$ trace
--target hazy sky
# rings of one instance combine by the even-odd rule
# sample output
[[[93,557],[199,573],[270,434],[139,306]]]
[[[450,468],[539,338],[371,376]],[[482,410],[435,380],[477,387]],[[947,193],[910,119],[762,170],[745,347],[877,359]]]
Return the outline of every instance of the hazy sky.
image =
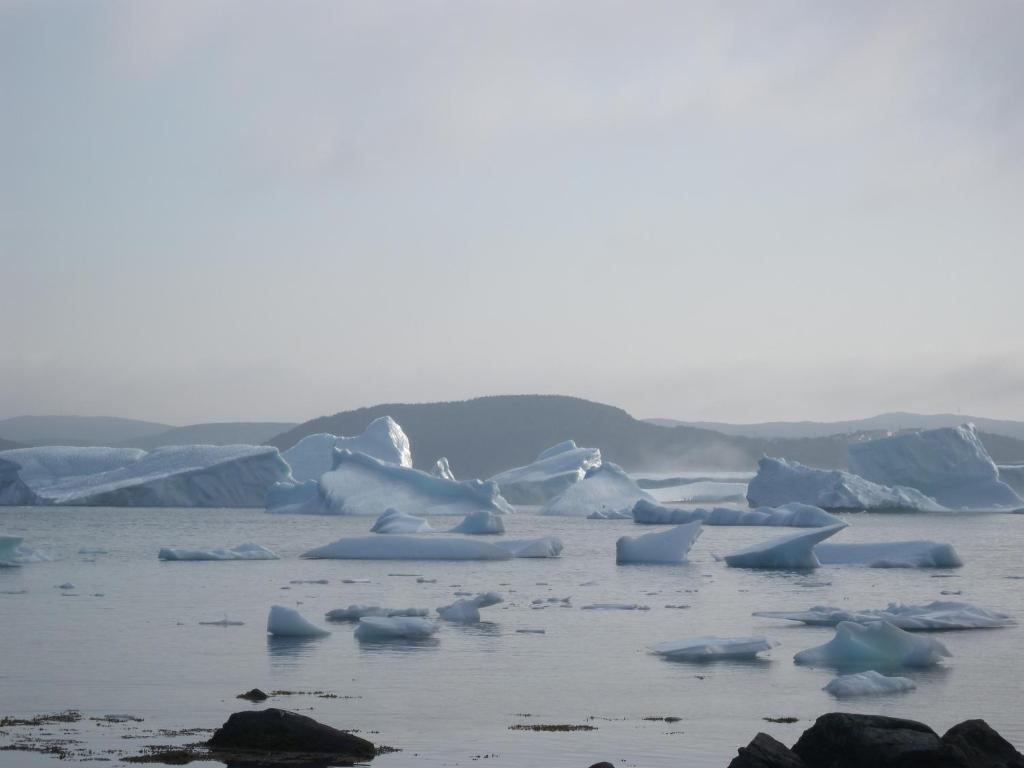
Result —
[[[664,2],[540,1],[396,2],[0,0],[0,418],[24,413],[107,414],[171,421],[304,418],[377,402],[455,399],[493,393],[556,392],[616,403],[639,416],[732,420],[847,418],[900,409],[1024,418],[1024,4],[1018,0]]]

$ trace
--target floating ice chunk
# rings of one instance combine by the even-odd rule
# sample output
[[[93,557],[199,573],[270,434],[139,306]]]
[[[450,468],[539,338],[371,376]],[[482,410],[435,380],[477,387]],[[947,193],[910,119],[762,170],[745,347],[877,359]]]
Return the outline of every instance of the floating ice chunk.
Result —
[[[273,605],[269,611],[267,626],[267,633],[279,637],[322,637],[330,634],[330,632],[319,627],[303,617],[297,610],[279,605]]]
[[[648,499],[639,499],[632,508],[631,516],[636,524],[653,525],[677,525],[690,523],[696,521],[702,521],[706,516],[706,510],[687,510],[665,506]]]
[[[339,437],[332,434],[323,433],[306,436],[282,454],[291,469],[292,478],[299,482],[318,479],[323,473],[333,469],[333,452],[336,447],[371,456],[381,461],[405,467],[412,467],[410,444],[408,438],[400,426],[389,415],[373,420],[361,435],[350,437]]]
[[[639,604],[615,603],[597,603],[582,606],[581,610],[637,610],[646,611],[650,609],[649,606]]]
[[[15,567],[30,563],[50,562],[51,558],[43,552],[32,549],[23,543],[23,539],[19,537],[5,536],[0,535],[0,567]]]
[[[441,457],[436,461],[434,466],[431,470],[431,474],[440,478],[452,481],[456,481],[455,475],[451,469],[447,457]]]
[[[494,542],[495,546],[509,553],[516,558],[550,558],[559,556],[563,548],[562,539],[552,536],[535,539],[515,540],[506,540]]]
[[[597,448],[579,448],[571,439],[545,450],[530,464],[501,472],[490,479],[500,487],[502,495],[513,504],[541,505],[582,480],[587,472],[601,464],[601,454]]]
[[[687,554],[702,531],[701,522],[697,521],[660,531],[646,534],[636,537],[623,536],[616,541],[616,560],[618,564],[636,563],[659,564],[677,564],[685,562]]]
[[[813,528],[826,527],[842,523],[841,519],[816,506],[795,502],[791,502],[777,507],[762,507],[746,510],[718,507],[706,511],[704,525],[739,526],[768,526]]]
[[[757,544],[720,558],[717,554],[715,559],[723,559],[730,567],[781,569],[798,569],[815,568],[820,565],[819,559],[815,554],[815,548],[818,543],[846,527],[845,522],[840,524],[798,532]]]
[[[508,560],[514,555],[490,543],[472,539],[442,537],[438,536],[421,537],[394,535],[390,536],[358,537],[343,538],[331,544],[308,551],[301,556],[310,559],[422,560]]]
[[[459,623],[476,623],[480,621],[480,609],[504,602],[503,596],[495,592],[479,593],[476,597],[460,599],[449,605],[438,607],[437,612],[441,619]]]
[[[757,474],[748,486],[747,499],[752,507],[783,505],[792,502],[798,502],[830,510],[889,510],[941,511],[943,506],[914,488],[881,486],[864,478],[841,470],[812,469],[794,461],[765,457],[759,461]]]
[[[630,512],[609,510],[609,511],[599,511],[594,512],[587,516],[587,519],[598,520],[617,520],[632,519],[632,515]]]
[[[220,561],[243,560],[275,560],[280,558],[274,552],[262,546],[252,543],[246,543],[230,549],[216,549],[194,550],[174,548],[163,548],[159,550],[158,559],[166,561]]]
[[[480,510],[466,515],[463,521],[449,531],[451,533],[458,533],[472,535],[501,535],[505,533],[505,526],[501,516],[487,510]]]
[[[839,698],[869,695],[878,695],[910,691],[916,688],[915,683],[907,677],[885,676],[873,670],[865,672],[838,676],[828,683],[823,690]]]
[[[624,470],[611,462],[604,462],[598,466],[587,471],[583,480],[570,486],[563,492],[546,503],[538,513],[542,515],[569,516],[585,517],[595,512],[603,512],[630,513],[639,499],[653,500],[650,494],[640,489]]]
[[[911,634],[885,621],[877,621],[864,624],[853,622],[840,622],[836,628],[836,633],[832,640],[822,645],[799,652],[793,657],[796,664],[835,666],[910,667],[927,667],[938,663],[941,659],[952,655],[944,645],[935,639]]]
[[[356,621],[365,617],[425,617],[429,612],[425,609],[410,608],[400,609],[385,608],[377,606],[353,604],[345,608],[328,611],[325,615],[326,620],[335,622],[344,621]]]
[[[439,628],[436,622],[425,618],[417,617],[365,617],[360,619],[354,633],[355,637],[362,641],[379,641],[397,639],[418,639],[427,638],[435,634]]]
[[[953,568],[962,566],[962,561],[952,544],[927,541],[903,541],[899,542],[865,543],[834,543],[822,544],[815,547],[815,553],[822,564],[860,564],[881,568],[907,568],[916,567]]]
[[[36,493],[25,483],[20,474],[20,466],[17,462],[4,459],[5,452],[0,452],[0,506],[30,506],[39,503],[39,499]]]
[[[651,652],[673,659],[693,661],[709,661],[719,659],[752,659],[762,652],[770,650],[774,644],[764,636],[734,637],[703,636],[662,643],[650,647]]]
[[[757,617],[790,620],[816,626],[835,626],[842,621],[852,621],[860,623],[883,620],[905,631],[939,631],[1007,627],[1016,623],[1009,615],[993,611],[966,602],[936,601],[925,605],[905,605],[891,602],[886,609],[868,609],[852,611],[828,606],[814,606],[806,611],[790,612],[759,611],[752,614]]]
[[[428,521],[424,518],[409,514],[402,513],[394,509],[389,509],[379,516],[371,528],[371,532],[383,534],[412,534],[429,532],[433,530]]]

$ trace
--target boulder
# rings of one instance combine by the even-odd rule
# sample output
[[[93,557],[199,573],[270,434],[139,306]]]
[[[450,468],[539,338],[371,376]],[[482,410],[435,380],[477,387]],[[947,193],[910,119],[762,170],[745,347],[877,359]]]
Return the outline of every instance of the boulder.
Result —
[[[233,713],[224,725],[214,733],[207,745],[214,751],[273,753],[312,753],[330,756],[338,761],[371,759],[375,754],[375,747],[371,742],[320,723],[309,717],[276,708]]]
[[[267,694],[258,688],[253,688],[253,689],[237,696],[236,698],[248,700],[254,702],[264,701],[269,698]]]
[[[839,713],[829,713],[818,718],[812,727],[805,731],[792,749],[810,768],[968,768],[968,764],[929,727],[916,721],[882,716]]]
[[[1024,768],[1024,756],[983,720],[975,719],[965,721],[952,727],[942,738],[943,742],[960,757],[969,768]]]
[[[728,768],[808,768],[805,762],[791,750],[780,742],[765,733],[758,733],[748,745],[739,749],[738,754],[730,763]]]

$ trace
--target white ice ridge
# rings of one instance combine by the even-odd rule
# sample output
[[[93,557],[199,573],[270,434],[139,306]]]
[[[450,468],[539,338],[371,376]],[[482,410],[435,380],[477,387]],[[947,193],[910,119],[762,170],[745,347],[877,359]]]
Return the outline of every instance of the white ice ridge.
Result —
[[[420,515],[463,515],[482,510],[498,513],[510,513],[514,510],[499,493],[493,482],[476,480],[456,482],[440,478],[419,470],[383,462],[370,456],[337,448],[334,453],[334,469],[321,475],[320,480],[303,483],[278,483],[267,494],[266,505],[269,512],[380,516],[390,508],[415,511]]]
[[[900,667],[927,667],[938,663],[941,659],[952,655],[944,645],[933,638],[912,634],[884,621],[864,623],[842,622],[838,624],[833,639],[822,645],[799,652],[794,656],[794,662],[798,664],[841,667],[846,666],[866,666],[887,668]]]
[[[245,560],[275,560],[280,558],[274,552],[262,546],[252,543],[246,543],[230,549],[219,548],[194,550],[175,548],[163,548],[159,550],[158,559],[166,561],[222,561]]]
[[[414,608],[394,609],[377,606],[353,604],[345,608],[330,610],[325,615],[325,619],[332,622],[349,621],[357,621],[362,618],[367,617],[424,617],[428,615],[428,610]]]
[[[273,605],[270,610],[268,617],[267,628],[268,633],[277,637],[307,638],[312,637],[322,637],[330,634],[330,632],[317,626],[305,618],[295,609],[279,605]]]
[[[694,661],[709,661],[719,659],[755,658],[759,653],[770,650],[774,644],[764,636],[734,637],[703,636],[662,643],[650,647],[650,651],[671,659]]]
[[[431,470],[431,474],[446,480],[455,481],[456,479],[454,474],[450,467],[447,457],[441,457],[436,462],[434,466]]]
[[[944,508],[937,501],[910,487],[887,487],[842,470],[826,470],[807,467],[797,462],[763,456],[759,462],[757,474],[748,486],[747,499],[751,507],[778,506],[793,502],[798,502],[830,510],[887,510],[940,511]]]
[[[364,641],[381,641],[397,639],[421,639],[430,637],[438,631],[439,627],[436,621],[420,617],[365,617],[360,619],[354,633],[355,638]]]
[[[598,467],[588,470],[583,480],[570,486],[560,494],[547,502],[538,512],[542,515],[569,516],[586,517],[596,512],[611,513],[630,513],[639,499],[654,501],[652,497],[635,483],[624,470],[610,462],[603,462]]]
[[[940,503],[951,508],[992,509],[997,508],[1016,508],[1024,505],[1024,500],[1008,485],[999,479],[999,471],[977,436],[973,425],[967,424],[962,426],[920,431],[849,445],[849,462],[851,470],[874,482],[908,486],[936,499]]]
[[[490,479],[499,485],[502,495],[513,504],[542,505],[583,479],[587,471],[601,465],[601,454],[597,448],[578,448],[573,440],[567,440],[543,451],[532,463],[501,472]]]
[[[718,526],[767,526],[790,527],[824,527],[841,523],[841,519],[818,507],[795,502],[776,507],[760,507],[756,509],[740,509],[721,507],[687,510],[659,505],[645,500],[639,500],[631,511],[635,523],[648,525],[679,524],[700,521],[705,525]]]
[[[444,620],[459,623],[477,623],[481,620],[479,609],[489,607],[504,602],[503,596],[495,592],[478,593],[475,597],[460,599],[449,605],[438,607],[437,612],[440,618]]]
[[[494,542],[494,546],[507,552],[516,558],[549,558],[558,557],[563,549],[563,543],[559,537],[549,536],[535,539],[513,540],[503,540]]]
[[[0,458],[0,502],[0,506],[28,506],[37,504],[39,500],[36,494],[23,480],[20,475],[20,465],[16,462]],[[4,455],[1,451],[0,457]]]
[[[623,536],[616,541],[616,563],[621,564],[635,563],[656,564],[677,564],[686,562],[686,555],[702,532],[702,524],[698,521],[635,537]]]
[[[333,543],[307,551],[301,557],[311,559],[416,560],[506,560],[514,557],[509,552],[490,543],[474,539],[434,536],[419,537],[415,536],[393,535],[343,538]]]
[[[450,529],[449,533],[458,533],[472,535],[501,535],[505,533],[505,528],[502,516],[487,510],[480,510],[466,515],[462,522]]]
[[[386,512],[379,516],[371,528],[371,532],[383,534],[412,534],[429,532],[433,530],[428,521],[424,518],[409,514],[402,513],[394,509],[389,508]]]
[[[409,440],[399,424],[388,415],[373,420],[361,435],[350,437],[341,437],[326,433],[308,435],[282,454],[291,469],[292,478],[298,482],[318,479],[323,473],[332,470],[334,460],[333,453],[335,448],[346,449],[368,455],[388,463],[406,467],[413,467]]]
[[[879,695],[910,691],[916,688],[915,683],[908,678],[895,676],[885,676],[873,670],[864,672],[837,676],[822,689],[838,698],[843,698],[868,695]]]
[[[722,557],[715,555],[716,559],[723,559],[730,567],[780,569],[805,569],[818,567],[821,563],[816,555],[816,546],[820,542],[848,526],[844,522],[835,525],[798,532],[760,543]]]
[[[962,566],[962,561],[952,544],[929,541],[897,541],[877,543],[830,543],[818,545],[815,549],[815,553],[822,564],[856,564],[879,568],[911,568],[916,567],[953,568]]]
[[[906,605],[892,602],[886,609],[847,610],[829,606],[814,606],[805,611],[790,612],[782,611],[759,611],[752,614],[758,617],[796,621],[815,626],[835,626],[844,620],[861,623],[883,620],[905,631],[935,631],[996,628],[1017,624],[1009,615],[989,610],[966,602],[935,601],[925,605]]]

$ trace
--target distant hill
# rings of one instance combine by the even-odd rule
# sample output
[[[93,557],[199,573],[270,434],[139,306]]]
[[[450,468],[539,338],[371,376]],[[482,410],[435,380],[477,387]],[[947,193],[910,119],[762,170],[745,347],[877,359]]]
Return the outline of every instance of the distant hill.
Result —
[[[604,457],[629,469],[665,470],[694,469],[751,470],[762,453],[791,458],[814,466],[829,467],[846,466],[846,440],[831,438],[788,440],[732,436],[692,427],[664,427],[637,420],[621,409],[576,398],[562,396],[514,395],[477,398],[465,401],[418,404],[383,404],[310,420],[268,441],[284,451],[309,434],[325,432],[341,435],[357,435],[374,419],[388,414],[399,422],[410,438],[415,466],[429,469],[438,457],[447,456],[456,475],[463,477],[487,477],[503,469],[531,462],[541,450],[571,437],[580,445],[600,447]]]
[[[0,451],[13,449],[18,448],[27,447],[23,444],[3,439],[0,439]]]
[[[114,417],[48,416],[20,416],[0,421],[0,438],[27,445],[117,446],[127,441],[171,429],[169,424]]]
[[[271,438],[296,426],[294,422],[230,422],[226,423],[205,423],[173,428],[157,433],[134,438],[121,442],[123,446],[141,448],[147,450],[163,446],[196,444],[215,445],[249,444],[258,445],[268,443]]]

